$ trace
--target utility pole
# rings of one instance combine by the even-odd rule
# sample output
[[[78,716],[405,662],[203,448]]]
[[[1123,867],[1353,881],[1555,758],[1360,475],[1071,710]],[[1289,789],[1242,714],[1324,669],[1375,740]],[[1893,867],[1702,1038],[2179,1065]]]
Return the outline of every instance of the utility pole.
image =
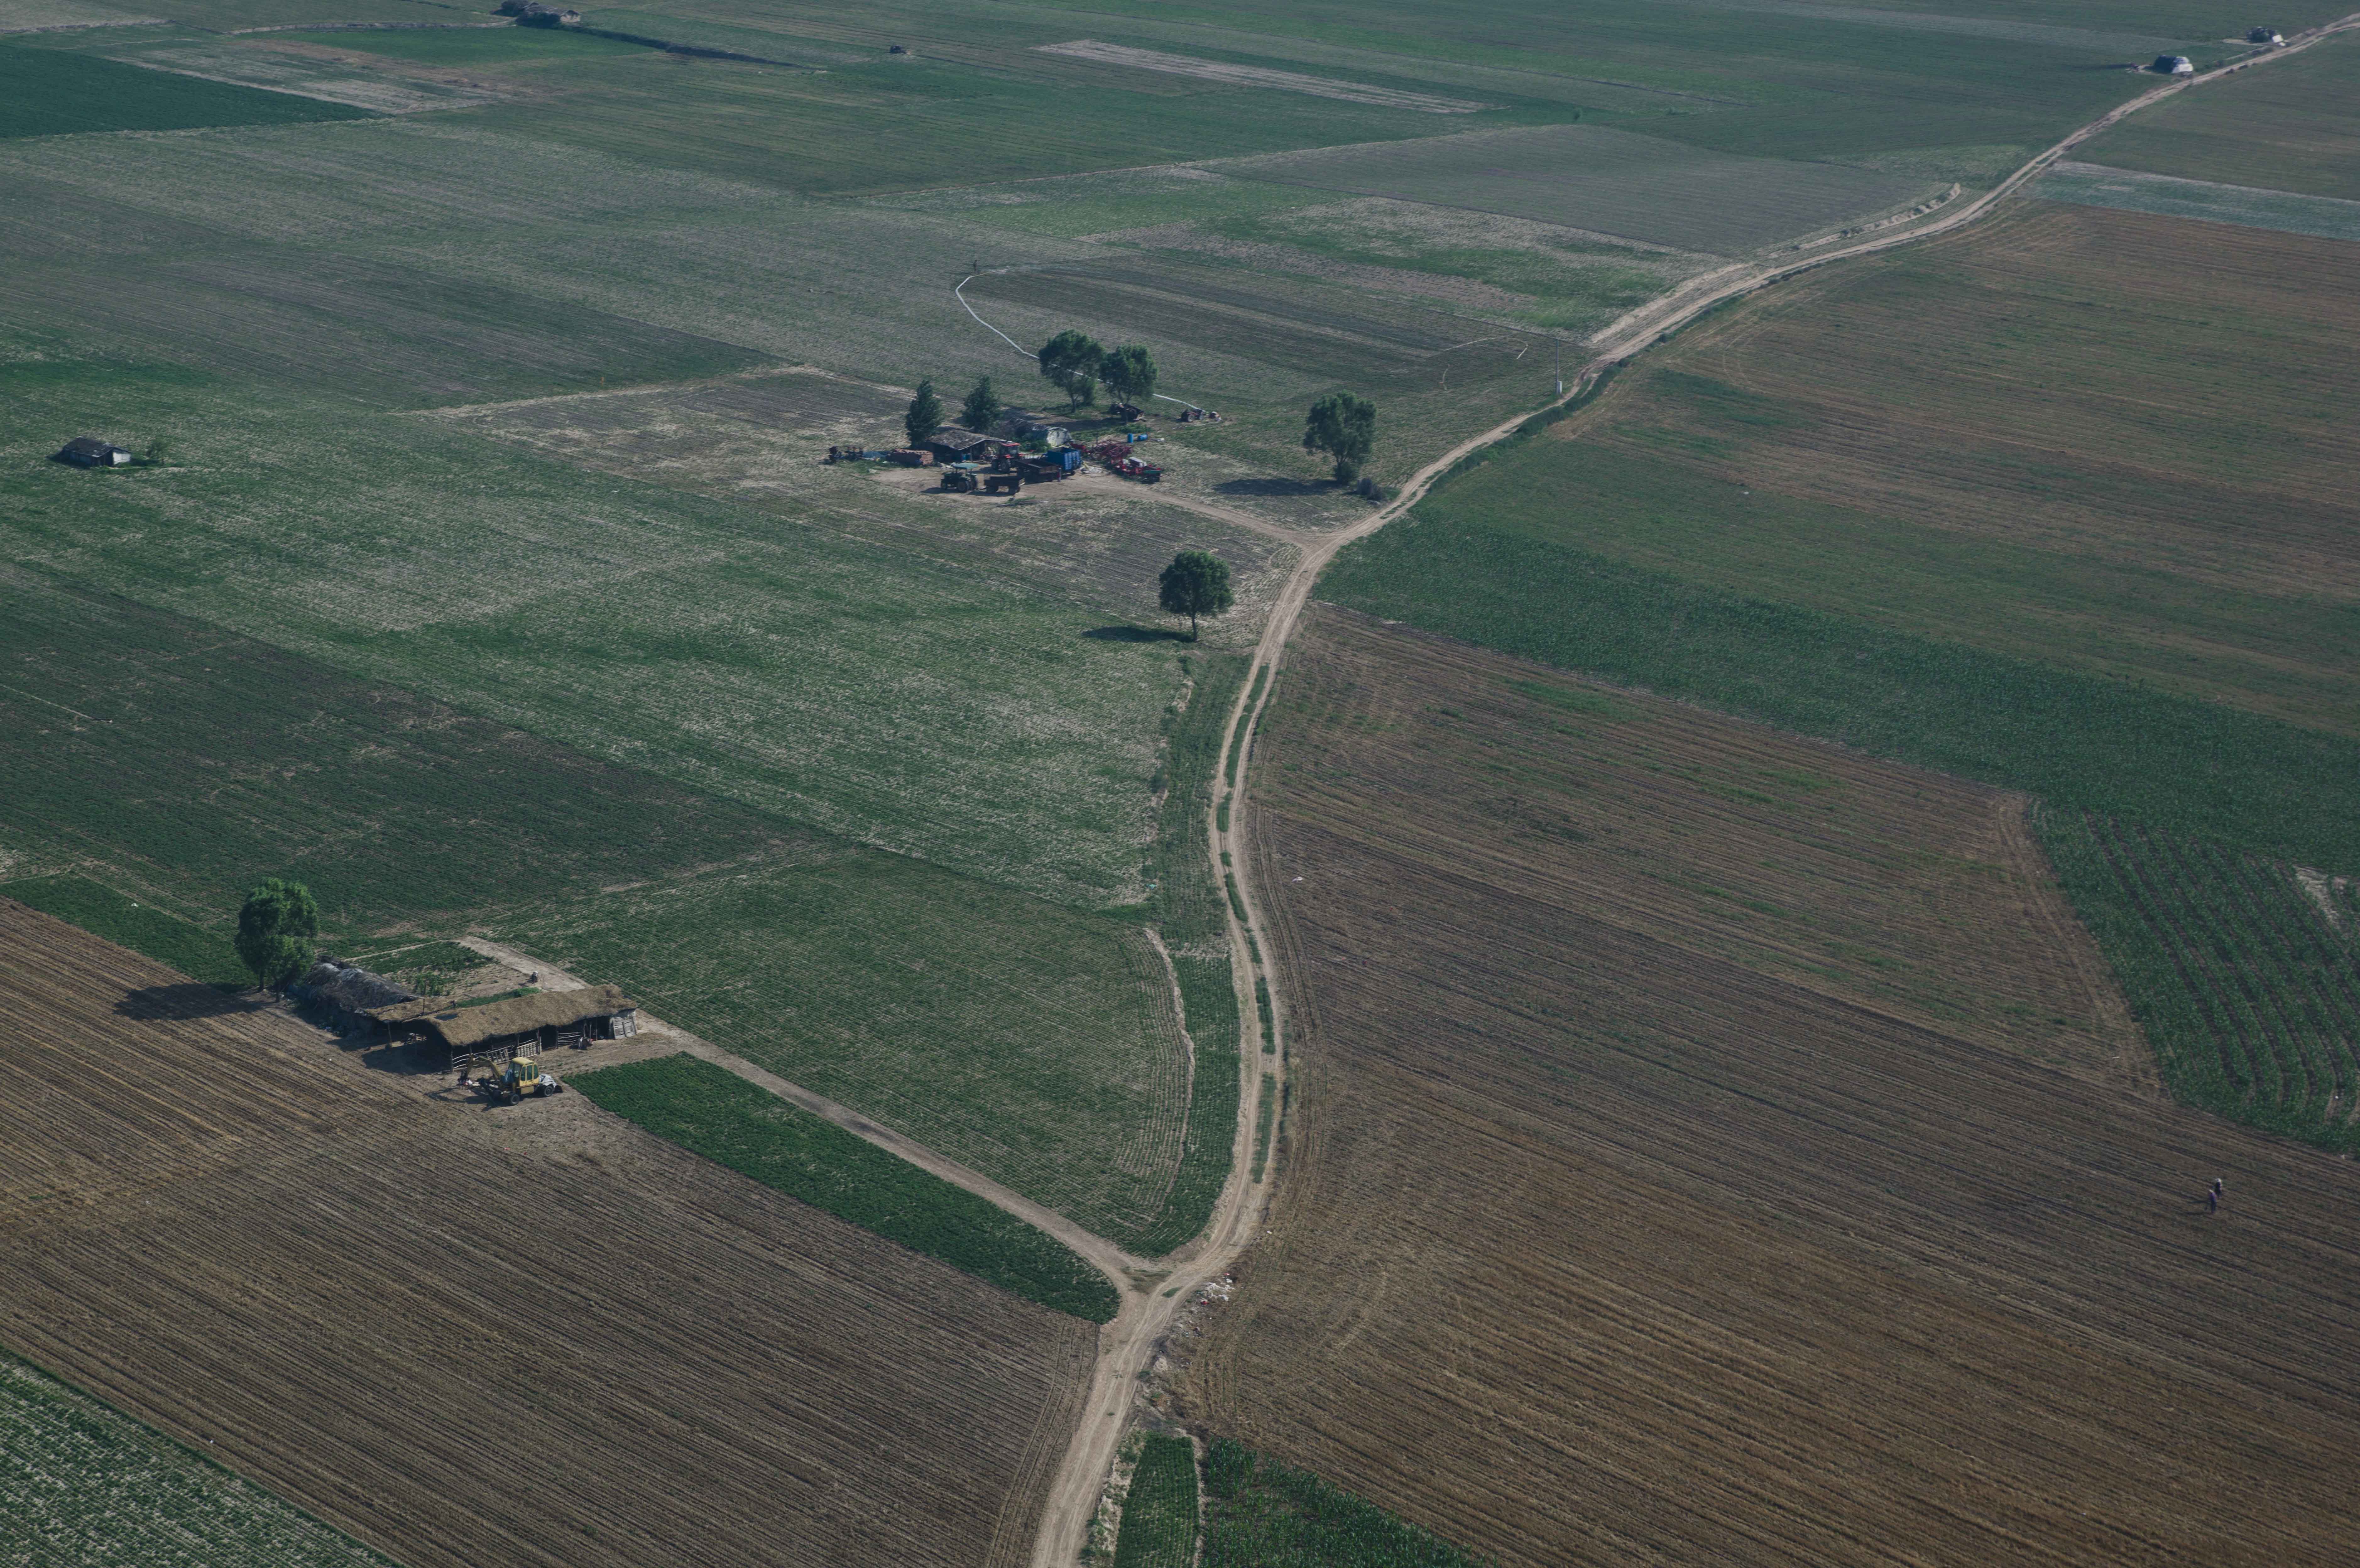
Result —
[[[1561,340],[1553,340],[1553,349],[1557,392],[1557,396],[1561,399],[1564,395],[1561,362]]]

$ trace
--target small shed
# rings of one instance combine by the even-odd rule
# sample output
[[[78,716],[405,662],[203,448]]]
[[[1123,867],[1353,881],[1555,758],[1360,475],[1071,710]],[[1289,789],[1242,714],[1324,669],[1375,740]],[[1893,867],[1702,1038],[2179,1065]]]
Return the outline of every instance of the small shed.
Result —
[[[2182,55],[2159,55],[2149,68],[2153,72],[2175,76],[2194,74],[2194,66],[2190,58]]]
[[[82,436],[69,441],[55,455],[57,460],[85,468],[128,465],[135,459],[132,452],[94,437]]]
[[[388,978],[331,957],[322,957],[291,991],[301,1000],[311,1000],[331,1010],[333,1026],[341,1033],[377,1023],[376,1011],[421,999],[417,993]]]
[[[1011,443],[1003,439],[971,431],[956,426],[945,426],[937,430],[923,445],[944,463],[965,461],[987,462],[1011,447]]]
[[[545,3],[541,0],[504,0],[495,14],[515,16],[519,26],[550,27],[578,27],[583,19],[578,10]]]
[[[376,1009],[370,1016],[399,1032],[432,1040],[453,1054],[502,1050],[523,1055],[557,1047],[586,1045],[594,1040],[625,1039],[639,1033],[637,1006],[617,986],[605,985],[575,989],[542,992],[467,1007],[437,997]]]

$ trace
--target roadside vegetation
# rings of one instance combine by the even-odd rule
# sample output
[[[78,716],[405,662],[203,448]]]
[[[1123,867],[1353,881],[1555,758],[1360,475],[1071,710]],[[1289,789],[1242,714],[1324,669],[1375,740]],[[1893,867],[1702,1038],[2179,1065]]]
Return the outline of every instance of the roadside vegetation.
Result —
[[[1113,1568],[1196,1568],[1199,1533],[1197,1465],[1195,1446],[1186,1436],[1159,1432],[1147,1434],[1125,1498]]]
[[[682,1054],[574,1074],[568,1083],[600,1105],[682,1147],[1028,1300],[1098,1323],[1112,1320],[1120,1305],[1117,1290],[1098,1271],[1057,1241],[988,1203],[701,1059]]]
[[[1218,778],[1223,728],[1251,659],[1237,653],[1193,653],[1188,657],[1193,686],[1185,707],[1170,723],[1163,766],[1165,789],[1148,863],[1152,889],[1146,908],[1169,952],[1195,1052],[1193,1087],[1181,1160],[1160,1217],[1138,1240],[1136,1250],[1155,1257],[1182,1245],[1204,1228],[1230,1172],[1237,1123],[1241,1028],[1224,914],[1226,897],[1212,874],[1206,823]]]

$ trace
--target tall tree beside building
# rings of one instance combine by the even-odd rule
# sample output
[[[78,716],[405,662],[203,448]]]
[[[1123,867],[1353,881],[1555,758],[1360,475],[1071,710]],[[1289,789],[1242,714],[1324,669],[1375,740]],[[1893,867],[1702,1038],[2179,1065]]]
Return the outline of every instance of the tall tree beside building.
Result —
[[[1191,550],[1179,552],[1160,575],[1159,602],[1164,612],[1189,618],[1191,641],[1197,639],[1199,618],[1214,618],[1227,612],[1234,604],[1229,568],[1224,561],[1207,551]]]
[[[1102,347],[1085,333],[1071,329],[1059,332],[1039,352],[1040,374],[1067,395],[1069,409],[1094,402],[1104,354]]]
[[[1309,408],[1303,441],[1305,450],[1324,452],[1334,458],[1334,477],[1339,484],[1349,484],[1356,480],[1373,450],[1377,412],[1373,402],[1345,391],[1325,395]]]
[[[1159,374],[1150,353],[1143,345],[1126,345],[1111,350],[1102,357],[1099,376],[1107,388],[1119,401],[1142,405],[1153,394]]]
[[[310,964],[318,931],[318,909],[313,897],[303,883],[273,878],[260,883],[249,893],[240,911],[235,945],[241,958],[264,989],[279,989],[300,975]]]
[[[966,398],[962,408],[961,422],[967,430],[978,433],[988,433],[997,421],[1001,407],[990,378],[987,376],[979,378]]]
[[[922,380],[905,415],[905,429],[911,447],[919,445],[938,430],[943,421],[945,408],[931,383],[931,379]]]

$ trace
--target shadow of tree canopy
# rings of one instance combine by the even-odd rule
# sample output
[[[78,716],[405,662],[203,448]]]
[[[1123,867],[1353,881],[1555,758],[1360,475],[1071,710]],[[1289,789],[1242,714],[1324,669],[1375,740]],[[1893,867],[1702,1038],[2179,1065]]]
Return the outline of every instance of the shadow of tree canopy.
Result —
[[[113,1009],[118,1017],[141,1020],[186,1020],[225,1016],[250,1011],[267,1004],[236,989],[195,982],[137,988],[126,993]]]
[[[1185,633],[1169,629],[1143,627],[1131,625],[1099,626],[1081,634],[1083,637],[1093,640],[1135,644],[1173,641],[1185,642],[1190,640]]]

